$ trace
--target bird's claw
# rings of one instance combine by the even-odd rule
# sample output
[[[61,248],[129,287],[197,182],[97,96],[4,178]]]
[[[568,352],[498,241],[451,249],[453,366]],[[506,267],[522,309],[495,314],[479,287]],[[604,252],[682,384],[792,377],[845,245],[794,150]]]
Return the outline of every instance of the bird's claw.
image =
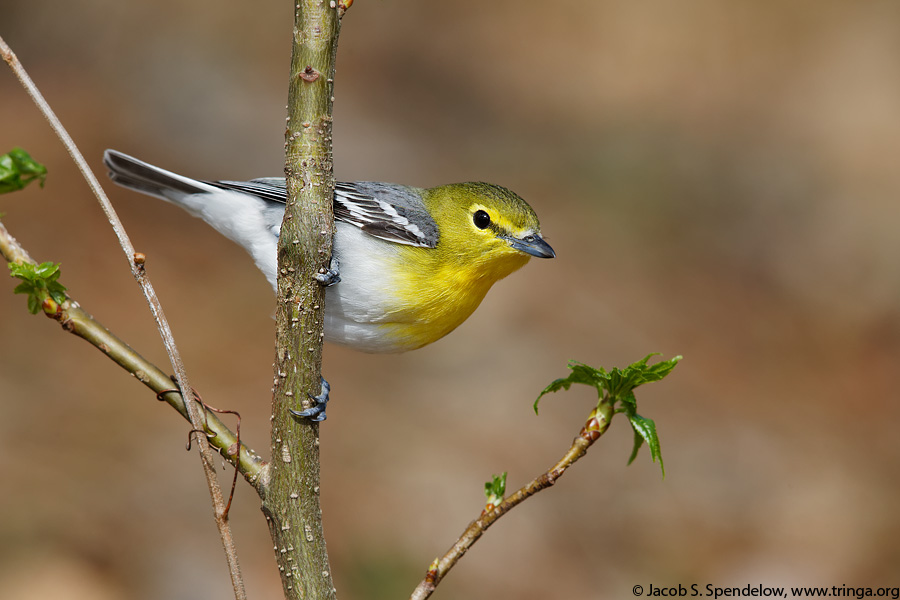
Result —
[[[328,269],[316,274],[315,278],[320,285],[324,287],[329,287],[338,283],[341,281],[339,270],[339,261],[332,255]]]
[[[314,422],[321,422],[326,420],[326,405],[329,399],[330,385],[324,378],[321,378],[321,391],[318,396],[308,395],[310,399],[316,402],[311,408],[300,411],[290,409],[291,414],[298,418],[304,418]]]

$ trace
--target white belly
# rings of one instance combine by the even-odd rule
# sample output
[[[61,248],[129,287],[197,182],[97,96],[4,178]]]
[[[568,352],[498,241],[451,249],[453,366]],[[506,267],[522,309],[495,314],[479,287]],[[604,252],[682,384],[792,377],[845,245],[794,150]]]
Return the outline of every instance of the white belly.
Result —
[[[347,345],[368,352],[395,352],[407,349],[401,341],[390,335],[392,315],[398,308],[393,296],[394,285],[388,263],[392,259],[396,260],[398,245],[372,237],[354,226],[338,222],[334,253],[339,262],[341,282],[326,289],[325,318],[325,338],[329,341]]]
[[[341,281],[326,290],[324,323],[326,340],[369,352],[400,352],[413,349],[422,345],[397,334],[397,329],[410,327],[410,322],[400,324],[393,322],[400,308],[394,294],[395,283],[387,263],[395,258],[401,246],[378,239],[349,224],[336,222],[336,233],[333,253],[338,260]],[[249,247],[257,265],[275,288],[277,237],[271,234],[262,238],[262,243]]]

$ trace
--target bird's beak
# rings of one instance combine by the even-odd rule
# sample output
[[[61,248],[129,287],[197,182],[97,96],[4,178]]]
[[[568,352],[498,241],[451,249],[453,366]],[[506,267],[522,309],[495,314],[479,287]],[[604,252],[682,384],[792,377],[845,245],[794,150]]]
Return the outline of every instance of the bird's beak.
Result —
[[[538,234],[530,234],[522,238],[518,238],[510,236],[501,236],[508,241],[513,248],[520,251],[535,257],[542,258],[555,258],[555,252],[549,244]]]

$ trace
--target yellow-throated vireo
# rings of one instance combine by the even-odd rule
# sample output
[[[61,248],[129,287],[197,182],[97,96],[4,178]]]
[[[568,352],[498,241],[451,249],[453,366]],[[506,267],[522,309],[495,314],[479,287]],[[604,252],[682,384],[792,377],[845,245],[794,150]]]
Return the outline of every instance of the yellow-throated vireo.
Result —
[[[436,341],[456,328],[475,310],[493,284],[523,266],[531,257],[554,258],[553,248],[542,238],[537,216],[525,201],[506,188],[486,183],[458,183],[426,189],[380,182],[336,183],[334,195],[335,234],[332,254],[340,271],[329,279],[325,302],[325,339],[368,352],[400,352],[415,349]],[[261,178],[245,182],[196,180],[173,173],[113,150],[105,151],[104,162],[114,183],[171,202],[207,222],[222,234],[245,248],[273,287],[276,283],[277,259],[276,247],[286,203],[285,178]]]

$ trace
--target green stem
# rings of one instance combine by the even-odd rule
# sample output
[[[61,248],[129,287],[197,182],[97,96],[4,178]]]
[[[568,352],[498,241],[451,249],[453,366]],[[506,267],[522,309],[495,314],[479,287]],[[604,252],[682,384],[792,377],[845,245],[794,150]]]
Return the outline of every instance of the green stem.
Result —
[[[591,411],[585,424],[565,454],[559,459],[555,465],[507,497],[490,511],[482,513],[479,518],[471,522],[463,533],[445,555],[434,561],[426,572],[426,576],[412,593],[410,600],[424,600],[431,596],[440,582],[465,554],[481,537],[490,526],[511,510],[535,494],[554,485],[557,481],[573,464],[584,456],[593,443],[607,431],[614,413],[613,406],[606,397]]]
[[[186,420],[190,420],[183,398],[170,377],[155,365],[147,360],[122,340],[110,332],[75,301],[67,296],[67,300],[44,314],[60,323],[63,329],[87,341],[153,391],[163,400],[178,411]],[[205,410],[205,422],[210,444],[220,455],[237,468],[247,481],[257,488],[266,463],[251,449],[241,442],[240,451],[236,457],[237,435],[218,419],[214,413]],[[0,254],[10,263],[36,263],[0,223]]]
[[[133,349],[110,332],[74,302],[69,301],[61,305],[57,315],[52,316],[58,320],[64,329],[84,339],[99,349],[117,364],[134,375],[140,381],[181,414],[186,420],[190,420],[183,398],[170,377],[156,366],[145,359]],[[238,440],[236,433],[232,431],[212,412],[204,411],[209,444],[227,461],[238,468],[238,470],[251,485],[257,486],[261,472],[266,463],[256,453],[241,442],[239,456],[234,456]]]

